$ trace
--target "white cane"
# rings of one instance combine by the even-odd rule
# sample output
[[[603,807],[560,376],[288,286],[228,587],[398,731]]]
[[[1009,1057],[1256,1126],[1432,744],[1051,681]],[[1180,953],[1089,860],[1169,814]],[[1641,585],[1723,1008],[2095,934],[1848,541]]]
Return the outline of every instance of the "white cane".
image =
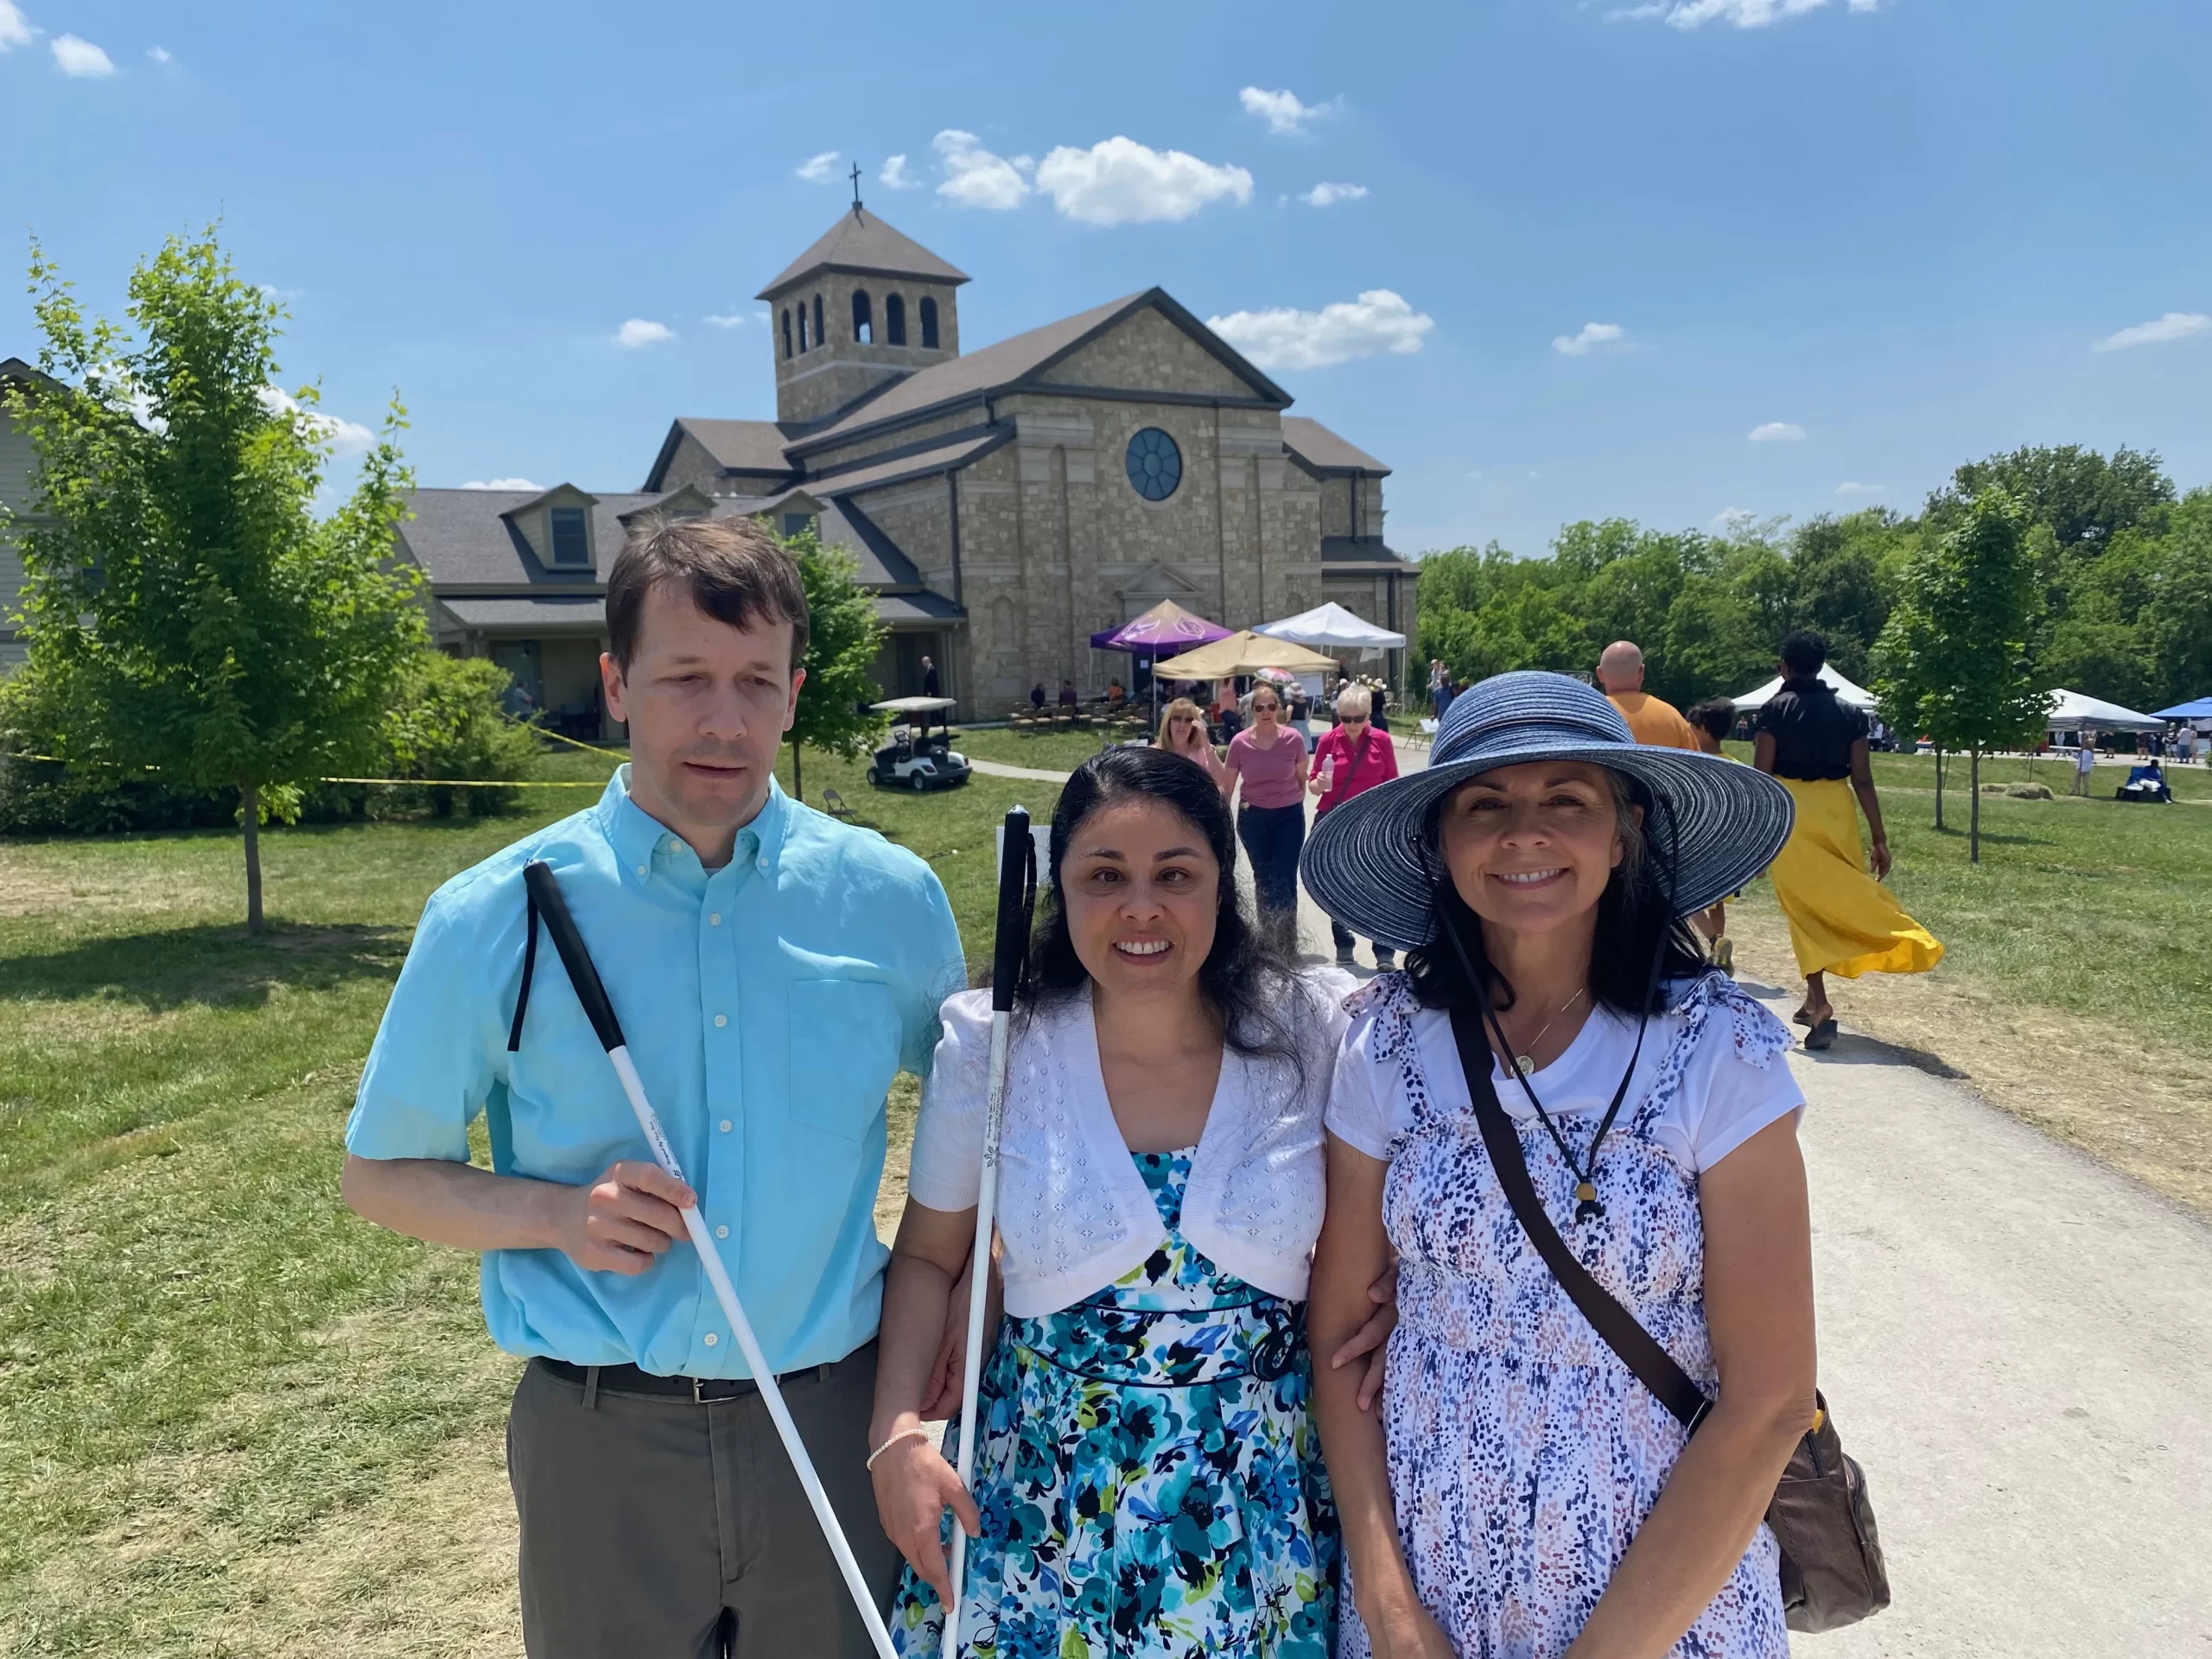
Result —
[[[697,1204],[680,1211],[721,1310],[788,1455],[880,1659],[895,1659],[892,1641],[742,1306]],[[524,871],[526,889],[563,961],[575,993],[618,1077],[658,1164],[676,1180],[685,1179],[635,1069],[607,995],[549,864],[532,861]]]
[[[1036,858],[1028,812],[1017,805],[1006,814],[1001,838],[992,987],[992,1020],[976,1224],[967,1324],[956,1470],[963,1487],[972,1490],[986,1300],[990,1265],[1009,1040],[1010,1017],[1016,986],[1024,968],[1035,890]],[[956,1659],[959,1639],[959,1605],[963,1579],[966,1534],[956,1522],[951,1529],[950,1598],[944,1607],[941,1659]]]

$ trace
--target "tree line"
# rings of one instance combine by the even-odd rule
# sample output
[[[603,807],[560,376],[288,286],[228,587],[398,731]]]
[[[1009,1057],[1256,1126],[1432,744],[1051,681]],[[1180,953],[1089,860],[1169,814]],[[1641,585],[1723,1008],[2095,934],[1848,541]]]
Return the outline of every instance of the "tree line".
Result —
[[[1998,563],[2024,566],[2017,668],[2038,693],[2062,687],[2148,711],[2212,691],[2212,486],[2179,495],[2155,454],[2121,448],[2109,455],[2070,445],[2025,448],[1961,466],[1913,516],[1879,507],[1804,521],[1736,524],[1719,533],[1656,531],[1622,518],[1567,524],[1543,556],[1521,557],[1497,543],[1429,553],[1421,561],[1418,658],[1442,658],[1456,678],[1475,679],[1516,667],[1588,671],[1607,642],[1631,639],[1646,652],[1648,690],[1677,705],[1746,690],[1772,675],[1778,642],[1793,628],[1813,627],[1827,637],[1836,669],[1870,688],[1900,671],[1905,638],[1884,633],[1950,537],[1968,537],[1968,556],[1987,566],[1991,537],[2018,543],[2017,552],[1997,549]],[[1903,707],[1896,723],[1913,726],[1916,709]]]

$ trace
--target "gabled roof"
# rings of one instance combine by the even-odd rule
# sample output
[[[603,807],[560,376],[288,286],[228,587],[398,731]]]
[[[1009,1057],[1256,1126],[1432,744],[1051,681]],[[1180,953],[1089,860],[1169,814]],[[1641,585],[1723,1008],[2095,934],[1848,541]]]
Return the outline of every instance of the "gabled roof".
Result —
[[[1314,419],[1286,415],[1281,417],[1286,447],[1313,472],[1357,472],[1373,474],[1388,474],[1391,469],[1384,463],[1361,450]]]
[[[963,436],[921,451],[879,461],[871,457],[848,469],[812,474],[804,487],[819,494],[845,494],[963,467],[1014,439],[1015,430],[1010,423],[977,435]]]
[[[43,389],[61,390],[61,384],[19,356],[0,359],[0,381],[13,381],[28,382]]]
[[[823,429],[810,433],[790,446],[791,454],[803,455],[835,444],[868,429],[1012,390],[1042,375],[1053,365],[1140,310],[1153,308],[1179,327],[1253,388],[1254,397],[1283,408],[1293,399],[1162,289],[1155,287],[1036,328],[968,354],[931,365],[894,383]]]
[[[818,270],[831,270],[872,276],[921,277],[953,285],[967,283],[969,276],[856,204],[812,245],[756,296],[759,300],[771,300],[791,285]]]
[[[402,519],[397,533],[435,588],[454,584],[476,587],[592,584],[601,581],[626,537],[622,517],[664,499],[658,493],[608,493],[596,497],[590,509],[596,570],[555,567],[542,563],[512,521],[512,515],[552,492],[426,488],[412,491],[405,499],[412,517]]]

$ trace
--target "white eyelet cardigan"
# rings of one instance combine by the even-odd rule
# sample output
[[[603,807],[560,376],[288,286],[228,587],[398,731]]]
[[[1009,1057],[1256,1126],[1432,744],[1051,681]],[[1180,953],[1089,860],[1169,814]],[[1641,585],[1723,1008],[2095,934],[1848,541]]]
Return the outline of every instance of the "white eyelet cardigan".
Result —
[[[997,1205],[1007,1312],[1016,1318],[1042,1318],[1103,1290],[1147,1258],[1162,1237],[1158,1211],[1111,1111],[1103,1082],[1088,991],[1030,1015],[1016,1013],[1010,1050]],[[1181,1216],[1184,1236],[1219,1267],[1274,1296],[1303,1300],[1325,1201],[1324,1116],[1337,1048],[1348,1022],[1341,1006],[1350,977],[1332,971],[1300,974],[1284,987],[1283,1021],[1295,1039],[1303,1070],[1280,1058],[1253,1059],[1228,1050],[1188,1179]],[[921,1104],[908,1178],[910,1196],[930,1209],[958,1212],[978,1202],[991,1014],[988,990],[957,994],[942,1005],[944,1030]]]

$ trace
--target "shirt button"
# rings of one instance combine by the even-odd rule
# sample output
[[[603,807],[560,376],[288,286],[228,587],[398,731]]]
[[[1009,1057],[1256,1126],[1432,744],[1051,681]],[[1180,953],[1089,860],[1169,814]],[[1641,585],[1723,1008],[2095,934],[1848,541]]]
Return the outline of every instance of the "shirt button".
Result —
[[[649,872],[648,865],[640,864],[636,867],[636,874],[641,878],[648,876]]]
[[[733,1128],[732,1119],[725,1118],[720,1121],[719,1127],[720,1131],[723,1133],[730,1133]]]
[[[721,918],[719,912],[713,912],[709,917],[709,925],[717,926],[721,924]]]
[[[702,1338],[704,1345],[710,1348],[717,1345],[719,1339],[717,1333],[709,1332]]]
[[[765,871],[768,867],[768,861],[765,856],[757,861],[757,868]]]
[[[718,1014],[715,1016],[714,1024],[718,1028],[726,1027],[728,1023],[727,1015]]]
[[[715,1230],[715,1236],[719,1239],[728,1238],[729,1229],[727,1224],[718,1224]]]

